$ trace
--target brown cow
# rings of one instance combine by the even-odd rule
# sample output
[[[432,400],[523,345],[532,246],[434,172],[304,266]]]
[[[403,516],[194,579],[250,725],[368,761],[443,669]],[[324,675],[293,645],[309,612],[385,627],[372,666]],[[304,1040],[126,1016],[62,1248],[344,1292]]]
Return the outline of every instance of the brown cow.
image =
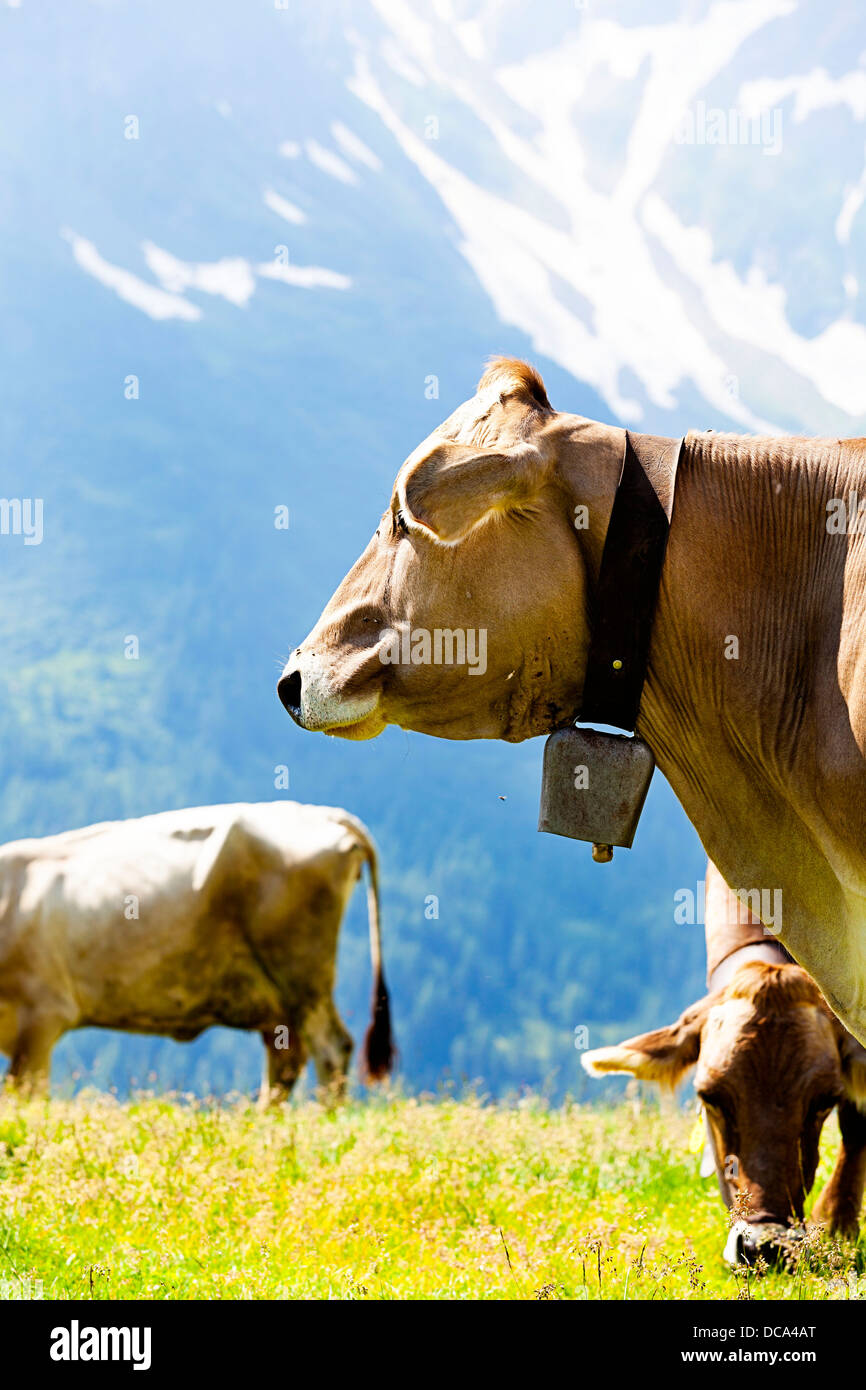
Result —
[[[836,1106],[842,1139],[834,1173],[813,1210],[813,1219],[838,1234],[856,1238],[866,1173],[866,1117],[858,1106],[866,1100],[866,1052],[831,1013],[813,982],[726,886],[716,867],[708,865],[705,913],[709,994],[686,1011],[675,1024],[583,1055],[583,1065],[592,1076],[621,1071],[674,1088],[692,1065],[708,1133],[708,1148],[732,1222],[724,1256],[732,1263],[753,1263],[759,1253],[768,1261],[791,1249],[801,1231],[805,1198],[815,1178],[822,1125]]]
[[[782,895],[784,945],[817,982],[834,1011],[866,1043],[866,534],[852,501],[866,495],[866,440],[759,438],[690,433],[684,442],[637,732],[645,738],[712,858],[728,882]],[[524,363],[497,359],[482,378],[477,394],[437,429],[403,464],[377,532],[283,672],[278,691],[288,711],[302,727],[350,738],[373,737],[389,723],[441,737],[522,740],[569,724],[580,704],[600,561],[624,455],[625,431],[552,409],[540,377]]]

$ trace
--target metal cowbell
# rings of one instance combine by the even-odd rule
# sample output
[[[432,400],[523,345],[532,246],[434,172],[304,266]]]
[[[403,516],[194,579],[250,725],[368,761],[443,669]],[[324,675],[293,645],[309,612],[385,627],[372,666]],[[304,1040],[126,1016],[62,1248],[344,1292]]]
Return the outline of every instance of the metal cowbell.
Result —
[[[653,773],[655,761],[652,751],[642,739],[570,726],[554,733],[546,740],[538,830],[592,843],[595,862],[610,862],[613,846],[630,848]]]

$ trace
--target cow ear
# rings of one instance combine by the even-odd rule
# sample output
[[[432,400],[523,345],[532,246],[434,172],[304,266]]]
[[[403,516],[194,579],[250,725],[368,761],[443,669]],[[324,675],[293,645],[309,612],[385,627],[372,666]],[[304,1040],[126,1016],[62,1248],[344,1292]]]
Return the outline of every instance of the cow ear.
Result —
[[[856,1105],[859,1110],[866,1112],[866,1049],[840,1024],[839,1048],[842,1074],[846,1097]]]
[[[422,529],[442,543],[453,544],[461,540],[477,525],[495,513],[503,514],[529,507],[547,477],[548,463],[541,450],[526,442],[504,450],[489,450],[443,442],[417,460],[410,458],[398,477],[397,494],[400,509],[409,527]]]
[[[627,1040],[617,1046],[607,1047],[584,1053],[581,1060],[585,1070],[591,1075],[598,1076],[613,1072],[630,1073],[642,1080],[653,1081],[671,1089],[675,1088],[686,1071],[697,1062],[700,1050],[701,1033],[710,1007],[714,1000],[711,996],[707,996],[686,1010],[674,1024]]]

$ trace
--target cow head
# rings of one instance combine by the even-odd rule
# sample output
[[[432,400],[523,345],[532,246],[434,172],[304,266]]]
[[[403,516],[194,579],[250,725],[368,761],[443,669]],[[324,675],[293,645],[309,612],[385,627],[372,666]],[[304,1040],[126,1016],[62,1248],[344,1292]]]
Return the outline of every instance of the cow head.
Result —
[[[374,737],[389,723],[445,738],[502,738],[515,741],[552,730],[572,717],[583,681],[588,639],[585,599],[598,565],[622,462],[624,432],[552,410],[541,378],[526,364],[497,358],[482,378],[477,393],[417,448],[399,471],[388,507],[369,545],[337,589],[312,632],[290,658],[279,683],[280,699],[300,727],[355,739]]]
[[[731,1262],[753,1262],[759,1253],[771,1263],[800,1235],[805,1198],[816,1176],[821,1131],[828,1114],[845,1097],[860,1101],[866,1096],[866,1051],[837,1023],[811,979],[797,966],[753,962],[741,966],[726,987],[688,1008],[675,1024],[584,1055],[582,1064],[591,1075],[624,1072],[674,1088],[689,1068],[696,1065],[695,1086],[705,1113],[722,1194],[734,1218],[725,1254]]]

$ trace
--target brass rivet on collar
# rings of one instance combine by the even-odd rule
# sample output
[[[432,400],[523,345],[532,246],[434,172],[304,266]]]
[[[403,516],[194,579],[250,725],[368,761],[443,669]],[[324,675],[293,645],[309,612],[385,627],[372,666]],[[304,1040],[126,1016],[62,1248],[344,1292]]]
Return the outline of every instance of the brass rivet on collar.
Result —
[[[621,660],[617,659],[612,662],[613,670],[621,670],[623,664]]]

